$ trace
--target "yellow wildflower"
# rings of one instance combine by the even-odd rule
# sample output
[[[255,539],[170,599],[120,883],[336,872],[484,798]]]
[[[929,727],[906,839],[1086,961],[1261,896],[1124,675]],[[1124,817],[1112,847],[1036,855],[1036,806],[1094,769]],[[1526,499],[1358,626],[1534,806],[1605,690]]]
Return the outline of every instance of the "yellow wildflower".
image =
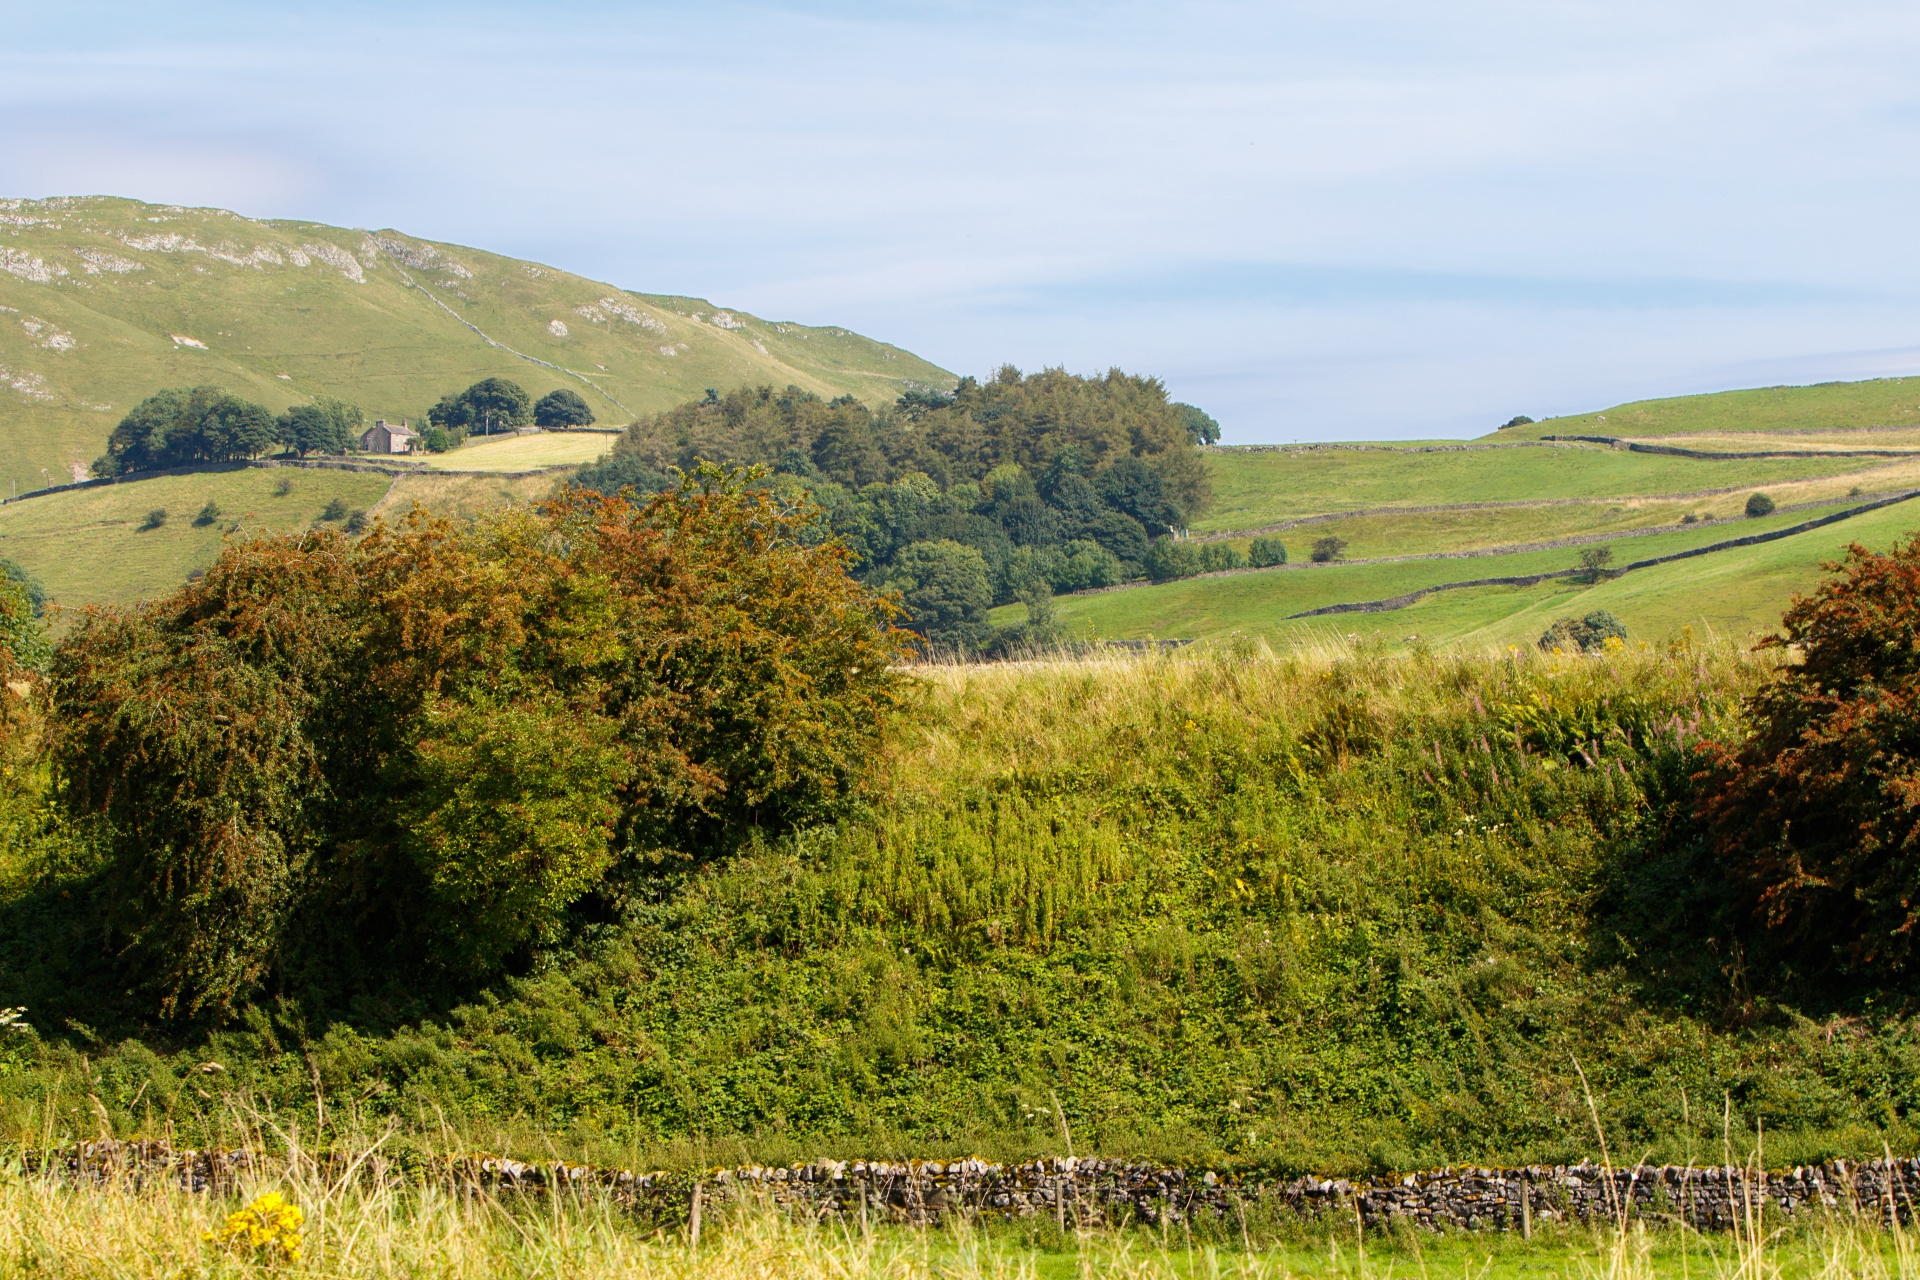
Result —
[[[203,1233],[206,1240],[232,1250],[251,1253],[270,1261],[297,1262],[302,1254],[300,1228],[304,1220],[304,1212],[278,1191],[261,1194],[243,1208],[231,1214],[222,1229]]]

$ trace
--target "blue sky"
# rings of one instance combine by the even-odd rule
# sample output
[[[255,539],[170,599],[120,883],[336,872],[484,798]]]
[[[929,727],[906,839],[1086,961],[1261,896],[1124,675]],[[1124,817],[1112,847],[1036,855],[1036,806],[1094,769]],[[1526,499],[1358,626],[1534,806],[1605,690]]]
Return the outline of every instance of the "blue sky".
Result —
[[[1477,434],[1518,412],[1540,417],[1647,395],[1920,371],[1920,6],[1889,3],[1654,2],[1024,3],[612,3],[154,4],[0,2],[0,195],[106,193],[383,228],[535,258],[635,289],[696,294],[774,318],[849,325],[967,373],[1015,365],[1150,371],[1216,415],[1236,442]]]

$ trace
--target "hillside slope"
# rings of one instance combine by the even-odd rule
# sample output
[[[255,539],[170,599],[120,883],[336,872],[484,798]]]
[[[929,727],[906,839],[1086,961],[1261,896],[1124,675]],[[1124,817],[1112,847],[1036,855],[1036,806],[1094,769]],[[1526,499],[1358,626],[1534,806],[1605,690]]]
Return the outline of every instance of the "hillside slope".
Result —
[[[367,232],[302,222],[252,220],[227,211],[150,205],[122,198],[0,200],[0,494],[65,482],[100,454],[113,423],[138,400],[161,386],[216,382],[277,409],[323,394],[350,399],[373,416],[416,419],[443,393],[490,375],[512,377],[536,396],[562,385],[580,391],[603,422],[616,423],[699,396],[705,388],[764,382],[888,402],[906,387],[951,384],[951,374],[907,352],[841,329],[772,322],[693,298],[634,293],[550,267],[387,231]]]

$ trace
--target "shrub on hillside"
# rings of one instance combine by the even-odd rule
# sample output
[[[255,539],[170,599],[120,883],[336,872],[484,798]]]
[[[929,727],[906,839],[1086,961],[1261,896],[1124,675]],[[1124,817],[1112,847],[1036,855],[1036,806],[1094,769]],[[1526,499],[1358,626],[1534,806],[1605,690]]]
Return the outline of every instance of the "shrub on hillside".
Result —
[[[1313,540],[1309,559],[1317,563],[1326,563],[1339,560],[1349,544],[1345,539],[1332,535],[1327,535]]]
[[[1285,565],[1288,561],[1288,552],[1283,541],[1277,537],[1261,536],[1252,540],[1248,557],[1248,563],[1254,567],[1271,567]]]
[[[1536,421],[1527,415],[1517,415],[1501,425],[1501,429],[1506,429],[1524,425],[1531,425]]]
[[[1537,646],[1545,652],[1590,653],[1604,650],[1610,640],[1623,642],[1628,637],[1625,627],[1610,611],[1595,610],[1579,618],[1567,617],[1557,618],[1538,640]]]
[[[339,985],[339,957],[360,957],[373,971],[485,976],[512,953],[558,936],[575,901],[656,864],[722,853],[747,832],[830,818],[867,775],[902,692],[888,607],[847,575],[845,550],[800,539],[814,518],[711,468],[642,507],[583,491],[466,527],[413,515],[354,540],[330,529],[230,543],[202,580],[148,606],[87,616],[55,655],[53,756],[71,816],[99,824],[108,860],[106,926],[165,1014],[228,1013],[274,974]]]
[[[1920,932],[1920,707],[1920,537],[1882,556],[1855,544],[1811,596],[1797,599],[1783,617],[1783,631],[1762,644],[1799,655],[1746,701],[1752,732],[1737,746],[1715,748],[1700,811],[1710,824],[1714,850],[1747,889],[1747,904],[1786,951],[1814,968],[1893,974],[1912,972]]]
[[[1744,510],[1747,517],[1752,518],[1762,517],[1772,514],[1776,509],[1776,504],[1768,495],[1756,492],[1747,499]]]
[[[1614,557],[1609,546],[1583,548],[1578,554],[1580,567],[1575,576],[1588,584],[1596,584],[1617,575],[1609,569]]]

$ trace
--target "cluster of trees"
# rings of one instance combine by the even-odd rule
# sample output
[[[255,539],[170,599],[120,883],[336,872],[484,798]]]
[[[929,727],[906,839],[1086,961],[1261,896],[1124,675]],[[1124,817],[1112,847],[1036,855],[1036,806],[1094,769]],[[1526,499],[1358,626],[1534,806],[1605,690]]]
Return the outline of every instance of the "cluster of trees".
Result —
[[[164,389],[140,402],[116,426],[109,439],[107,453],[92,465],[94,476],[114,476],[167,467],[252,458],[281,447],[300,454],[342,452],[354,442],[365,421],[359,407],[331,397],[296,406],[277,416],[260,404],[239,398],[220,386]]]
[[[597,419],[583,397],[568,388],[555,389],[536,401],[522,386],[506,378],[490,377],[472,384],[463,391],[444,395],[427,413],[428,428],[423,434],[430,449],[439,453],[470,434],[490,434],[534,425],[548,429],[564,429],[592,425]]]
[[[356,405],[326,396],[276,415],[263,405],[243,399],[216,385],[163,389],[142,401],[118,423],[110,437],[106,454],[92,465],[94,476],[119,476],[146,470],[257,457],[279,448],[298,454],[339,454],[353,447],[365,425],[365,413]],[[525,389],[507,379],[489,378],[441,399],[429,413],[423,440],[436,453],[451,447],[470,433],[508,430],[532,424],[552,429],[591,425],[596,419],[583,398],[571,390],[557,389],[535,401]]]
[[[45,689],[47,754],[68,819],[95,834],[94,934],[163,1015],[225,1017],[261,994],[362,991],[403,972],[453,985],[483,980],[584,919],[605,919],[656,883],[757,834],[834,819],[866,779],[905,690],[890,603],[847,575],[845,549],[814,537],[815,512],[709,468],[642,506],[576,490],[541,508],[459,526],[414,515],[354,540],[332,529],[231,542],[203,577],[149,606],[87,614],[57,647]],[[26,593],[0,579],[0,637],[17,624]]]
[[[836,537],[854,552],[860,577],[901,592],[915,629],[936,646],[981,651],[997,642],[986,612],[995,604],[1028,601],[1030,640],[1048,610],[1043,597],[1148,576],[1177,576],[1230,565],[1231,549],[1189,544],[1172,536],[1209,504],[1212,490],[1198,446],[1218,439],[1218,425],[1198,409],[1170,401],[1160,381],[1116,371],[1084,378],[1055,369],[1027,376],[1009,365],[985,382],[964,378],[951,394],[916,390],[877,413],[850,396],[829,400],[797,388],[745,387],[687,403],[633,423],[606,462],[580,473],[575,483],[607,492],[658,489],[669,472],[710,460],[759,465],[771,472],[762,483],[795,502],[805,495],[820,507],[819,535]]]

